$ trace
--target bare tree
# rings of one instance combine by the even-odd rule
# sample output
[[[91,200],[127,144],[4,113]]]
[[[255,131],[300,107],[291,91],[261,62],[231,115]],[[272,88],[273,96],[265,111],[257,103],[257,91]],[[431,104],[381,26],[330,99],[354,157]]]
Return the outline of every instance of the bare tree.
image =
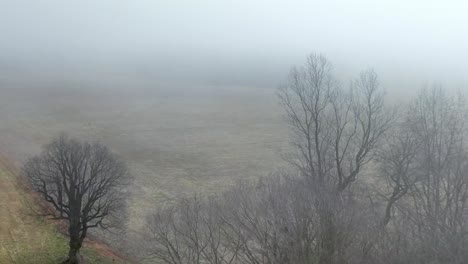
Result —
[[[358,79],[352,82],[352,87],[347,91],[341,89],[332,75],[332,67],[330,63],[323,55],[311,54],[304,67],[292,69],[287,84],[281,87],[279,94],[280,100],[286,112],[288,122],[295,134],[294,146],[298,149],[299,156],[291,162],[320,189],[326,186],[330,186],[338,192],[345,190],[357,177],[363,166],[369,162],[379,140],[390,125],[393,119],[384,108],[383,93],[380,91],[376,73],[371,70],[362,72]]]
[[[441,88],[423,89],[413,104],[409,116],[412,132],[420,145],[420,157],[418,161],[419,171],[419,178],[412,191],[411,210],[407,210],[418,231],[418,239],[427,246],[428,257],[435,259],[440,263],[465,263],[467,259],[463,245],[467,243],[467,227],[466,223],[468,190],[468,165],[466,143],[466,126],[467,110],[463,96],[452,97],[445,94]]]
[[[80,263],[79,251],[90,228],[100,227],[106,229],[112,226],[118,219],[117,212],[123,208],[125,185],[128,181],[128,174],[125,164],[103,145],[98,143],[92,144],[69,138],[65,135],[61,135],[43,148],[42,154],[30,158],[25,164],[23,170],[25,175],[29,180],[32,186],[52,208],[48,214],[54,219],[63,219],[68,221],[68,232],[70,237],[68,258],[64,263]]]
[[[396,128],[392,130],[392,134],[388,136],[385,146],[381,150],[378,156],[379,171],[382,177],[384,177],[387,184],[390,188],[390,195],[386,195],[386,203],[384,217],[381,224],[383,227],[387,226],[391,219],[392,215],[392,210],[396,203],[411,191],[418,178],[418,166],[416,161],[420,152],[418,141],[409,130],[409,121],[407,120],[399,124]]]
[[[467,110],[465,102],[462,96],[449,96],[440,88],[422,89],[418,97],[409,105],[407,113],[399,129],[395,130],[389,143],[385,149],[380,161],[380,173],[387,179],[392,191],[387,201],[383,225],[387,225],[390,221],[392,208],[396,208],[398,214],[393,217],[394,221],[392,228],[388,228],[386,238],[395,250],[387,258],[394,262],[412,263],[416,262],[425,263],[466,263],[468,259],[466,252],[467,237],[468,195],[468,155],[466,142],[466,126]]]
[[[230,190],[208,199],[198,196],[172,203],[157,211],[148,218],[149,242],[152,247],[148,256],[170,264],[180,264],[184,263],[199,264],[205,263],[216,264],[242,263],[259,264],[305,264],[318,261],[322,247],[320,237],[322,231],[320,225],[321,217],[315,203],[315,193],[310,191],[306,183],[306,179],[282,175],[264,178],[258,185],[239,183]],[[334,248],[339,252],[336,263],[363,263],[364,256],[361,249],[368,226],[367,204],[359,205],[355,202],[348,201],[347,205],[342,208],[336,208],[332,215],[337,217],[334,223],[337,241]]]
[[[316,206],[321,217],[322,232],[321,236],[320,263],[332,263],[331,258],[336,251],[337,237],[338,233],[335,227],[336,218],[332,212],[340,205],[343,193],[357,178],[363,167],[373,159],[376,148],[383,135],[389,128],[393,120],[393,116],[384,110],[383,94],[379,89],[379,85],[376,74],[372,70],[364,71],[352,84],[350,90],[342,90],[333,76],[331,64],[323,55],[311,54],[304,67],[292,69],[287,83],[279,90],[279,98],[286,112],[287,118],[296,138],[293,143],[297,150],[298,156],[289,160],[308,181],[312,191],[321,195],[316,195]]]

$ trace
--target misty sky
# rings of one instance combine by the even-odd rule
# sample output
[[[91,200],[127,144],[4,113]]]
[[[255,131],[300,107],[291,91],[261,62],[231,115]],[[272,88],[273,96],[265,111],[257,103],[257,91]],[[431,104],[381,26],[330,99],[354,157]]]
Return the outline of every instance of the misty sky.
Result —
[[[75,1],[53,0],[0,0],[0,60],[42,63],[49,61],[65,63],[131,61],[153,64],[156,71],[181,72],[225,77],[246,75],[244,79],[255,82],[255,78],[265,81],[287,74],[287,69],[294,64],[301,63],[306,55],[313,51],[324,53],[334,62],[336,70],[345,74],[353,74],[363,68],[374,67],[383,80],[410,80],[415,83],[439,81],[456,85],[468,84],[468,1],[395,0],[391,1],[362,0],[354,1],[271,1],[249,0],[228,1],[214,0],[207,1],[157,0],[86,0]]]

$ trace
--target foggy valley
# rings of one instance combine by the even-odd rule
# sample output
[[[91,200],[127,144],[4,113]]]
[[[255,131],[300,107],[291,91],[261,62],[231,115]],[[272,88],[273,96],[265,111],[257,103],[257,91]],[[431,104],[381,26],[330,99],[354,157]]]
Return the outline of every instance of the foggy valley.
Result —
[[[15,263],[294,264],[408,264],[413,263],[468,264],[468,148],[466,144],[468,109],[468,79],[466,63],[468,56],[468,5],[461,1],[381,1],[272,1],[166,1],[86,1],[71,3],[53,0],[27,1],[0,1],[0,264]]]
[[[41,146],[64,131],[75,137],[98,140],[109,146],[125,160],[135,178],[130,190],[132,197],[130,201],[129,235],[138,238],[148,210],[157,204],[195,193],[216,193],[241,180],[254,180],[267,175],[284,163],[280,155],[289,147],[287,133],[276,96],[276,89],[255,87],[206,85],[166,84],[147,77],[122,75],[106,75],[66,78],[52,73],[46,79],[34,78],[34,83],[27,79],[8,76],[2,79],[1,116],[2,154],[11,158],[19,166],[30,156],[39,153]],[[117,245],[128,249],[130,241],[119,241]],[[118,242],[119,238],[109,238]]]

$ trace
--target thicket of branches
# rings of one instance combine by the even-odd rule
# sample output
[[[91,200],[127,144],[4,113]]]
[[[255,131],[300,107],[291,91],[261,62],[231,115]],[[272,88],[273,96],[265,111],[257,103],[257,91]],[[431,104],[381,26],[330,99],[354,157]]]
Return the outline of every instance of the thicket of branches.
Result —
[[[260,180],[257,184],[240,183],[230,190],[215,196],[196,196],[163,206],[147,218],[148,240],[151,245],[149,256],[171,264],[194,263],[225,264],[232,263],[277,264],[416,263],[468,263],[467,211],[468,185],[468,159],[465,138],[467,111],[465,102],[460,95],[449,96],[440,88],[423,89],[412,101],[397,112],[384,105],[384,94],[379,87],[377,76],[373,71],[365,71],[345,90],[333,76],[331,64],[324,56],[311,55],[303,67],[293,69],[286,84],[278,92],[292,132],[295,152],[287,157],[292,169]]]

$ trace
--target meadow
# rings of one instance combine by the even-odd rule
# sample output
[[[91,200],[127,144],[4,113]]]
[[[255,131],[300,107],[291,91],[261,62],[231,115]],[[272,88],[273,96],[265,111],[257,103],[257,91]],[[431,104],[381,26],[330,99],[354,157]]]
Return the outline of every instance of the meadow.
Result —
[[[157,206],[174,199],[196,193],[209,194],[218,192],[241,180],[255,180],[285,166],[282,156],[289,146],[287,131],[276,96],[274,87],[265,88],[221,85],[171,84],[158,82],[147,77],[108,73],[90,76],[44,75],[35,76],[10,75],[0,78],[0,152],[12,159],[11,163],[18,168],[27,157],[39,153],[41,146],[62,132],[84,139],[101,141],[126,161],[134,178],[133,184],[129,188],[129,220],[125,231],[114,233],[95,231],[94,235],[103,239],[111,246],[133,256],[143,255],[141,238],[146,218]],[[63,252],[67,245],[63,238],[49,232],[55,245],[53,252]],[[34,250],[21,247],[31,255]]]

